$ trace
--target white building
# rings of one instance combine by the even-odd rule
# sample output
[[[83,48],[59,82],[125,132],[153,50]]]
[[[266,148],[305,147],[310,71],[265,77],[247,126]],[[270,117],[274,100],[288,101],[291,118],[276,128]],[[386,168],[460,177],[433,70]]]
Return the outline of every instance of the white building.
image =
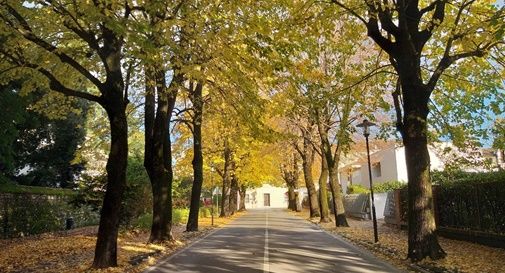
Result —
[[[288,203],[287,188],[283,187],[277,187],[267,184],[263,184],[260,188],[247,189],[245,197],[245,203],[246,209],[253,208],[263,208],[267,207],[276,208],[288,208]]]
[[[408,181],[407,171],[405,157],[405,147],[396,144],[392,144],[387,147],[370,154],[373,185],[391,181]],[[347,193],[347,186],[353,184],[358,184],[368,188],[369,186],[368,164],[366,154],[350,162],[339,168],[339,173],[341,185],[344,193]],[[431,166],[430,170],[441,170],[444,168],[444,164],[440,158],[430,147],[429,149]]]

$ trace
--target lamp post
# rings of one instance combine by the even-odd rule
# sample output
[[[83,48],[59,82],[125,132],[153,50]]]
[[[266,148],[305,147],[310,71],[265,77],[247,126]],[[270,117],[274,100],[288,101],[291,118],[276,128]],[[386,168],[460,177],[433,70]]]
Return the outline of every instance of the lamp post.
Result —
[[[365,137],[366,141],[366,144],[368,163],[369,180],[370,186],[371,203],[372,207],[372,215],[374,234],[374,240],[376,244],[378,241],[378,237],[377,222],[375,206],[374,201],[374,196],[372,178],[371,165],[370,158],[369,143],[368,138],[370,134],[370,127],[377,125],[371,122],[366,119],[364,119],[362,123],[358,124],[357,127],[362,127],[363,129],[363,133]]]

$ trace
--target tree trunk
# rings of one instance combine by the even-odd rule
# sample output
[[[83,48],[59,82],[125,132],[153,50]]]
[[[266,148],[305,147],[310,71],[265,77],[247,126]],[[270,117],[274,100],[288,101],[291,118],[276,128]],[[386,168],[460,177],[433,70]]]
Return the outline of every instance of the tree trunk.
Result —
[[[221,209],[220,217],[226,217],[230,216],[230,207],[229,202],[231,183],[231,170],[232,156],[232,152],[228,145],[228,141],[225,139],[224,152],[223,154],[224,158],[223,182],[222,190]]]
[[[247,188],[246,187],[242,182],[242,185],[240,185],[239,192],[240,196],[240,200],[239,211],[246,211],[245,201]]]
[[[107,185],[100,216],[100,220],[93,264],[92,268],[104,268],[113,266],[117,266],[117,240],[119,224],[119,214],[121,207],[122,198],[126,185],[126,174],[128,150],[128,130],[126,114],[125,115],[126,105],[122,99],[109,100],[109,105],[105,106],[110,121],[111,139],[111,144],[106,168],[107,172]]]
[[[294,190],[295,190],[293,186],[289,185],[288,186],[288,209],[295,211],[296,211],[296,195]]]
[[[321,167],[321,172],[319,180],[319,195],[320,213],[321,215],[320,222],[325,223],[331,222],[331,219],[329,214],[328,195],[327,186],[329,174],[328,166],[324,154],[321,158],[322,162]]]
[[[402,79],[402,88],[404,91],[404,103],[403,138],[408,176],[408,226],[409,240],[408,257],[415,262],[423,259],[428,256],[434,259],[444,258],[446,254],[439,244],[436,232],[436,225],[434,215],[434,210],[432,190],[430,175],[430,159],[427,145],[428,141],[427,134],[427,118],[429,110],[428,105],[428,96],[422,96],[426,93],[425,87],[420,80],[416,81],[410,80],[404,84]]]
[[[314,151],[310,142],[310,138],[309,140],[307,135],[304,139],[302,155],[302,161],[304,178],[308,194],[309,207],[310,211],[310,218],[320,217],[319,204],[317,194],[312,175],[312,168],[314,155]]]
[[[126,111],[128,101],[122,76],[121,65],[121,59],[123,40],[105,26],[102,30],[104,42],[103,50],[99,52],[107,63],[107,76],[105,82],[100,90],[102,94],[102,100],[100,103],[107,113],[110,125],[111,138],[109,155],[106,166],[107,176],[106,192],[104,198],[101,213],[94,258],[92,268],[103,268],[117,266],[117,242],[119,223],[119,218],[123,194],[126,187],[126,174],[128,154],[128,129]]]
[[[329,168],[329,175],[330,189],[332,193],[333,198],[332,199],[336,224],[337,227],[341,226],[345,227],[349,226],[346,218],[345,211],[343,203],[343,196],[340,184],[339,182],[337,168],[338,164],[335,163],[333,168]]]
[[[186,231],[198,231],[198,219],[199,215],[200,199],[203,181],[203,163],[202,140],[202,128],[203,106],[203,99],[202,94],[203,86],[202,82],[198,82],[192,94],[193,114],[193,119],[192,123],[193,129],[193,148],[194,154],[192,163],[193,167],[193,173],[194,177],[191,195],[190,208]]]
[[[152,188],[153,202],[153,218],[149,242],[161,242],[169,240],[173,240],[172,231],[172,183],[173,177],[171,155],[171,144],[169,132],[170,116],[175,104],[177,92],[177,85],[183,80],[180,74],[175,76],[169,88],[166,87],[165,75],[165,71],[161,70],[157,70],[153,67],[146,66],[146,92],[145,115],[145,150],[144,165],[149,176]],[[153,99],[157,95],[157,100]]]
[[[230,215],[233,215],[237,210],[238,204],[237,200],[239,188],[238,182],[238,178],[234,175],[232,175],[230,193],[230,199],[229,203],[230,209]]]
[[[325,156],[326,161],[328,165],[329,174],[330,190],[332,195],[332,199],[333,211],[335,218],[335,223],[337,227],[343,226],[347,227],[348,225],[345,214],[345,209],[343,205],[343,195],[341,191],[341,187],[338,180],[338,165],[342,144],[340,140],[333,156],[332,152],[331,147],[328,137],[328,132],[329,128],[323,123],[320,117],[318,117],[318,128],[321,139],[322,154]],[[343,130],[343,128],[339,128],[339,131]]]

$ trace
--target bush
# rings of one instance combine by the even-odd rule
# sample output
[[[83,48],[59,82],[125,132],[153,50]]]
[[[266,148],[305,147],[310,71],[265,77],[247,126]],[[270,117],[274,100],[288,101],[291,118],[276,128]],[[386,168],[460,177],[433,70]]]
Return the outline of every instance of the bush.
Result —
[[[435,200],[439,213],[438,218],[440,226],[476,230],[496,233],[505,234],[505,171],[500,172],[478,173],[467,173],[461,172],[448,174],[444,176],[443,172],[434,175],[434,181],[437,185],[435,192]]]
[[[152,197],[150,181],[143,165],[143,158],[132,156],[128,159],[127,178],[127,186],[123,198],[120,216],[121,224],[125,226],[131,226],[133,221],[152,210]]]
[[[505,171],[484,173],[479,173],[451,172],[443,171],[445,172],[432,172],[434,203],[437,215],[436,217],[438,226],[443,227],[447,227],[459,229],[505,234]],[[407,221],[407,206],[408,194],[406,189],[401,190],[401,212],[403,221]]]
[[[185,208],[175,208],[177,209],[173,209],[173,223],[176,224],[182,224],[186,223],[189,215],[189,209]]]
[[[349,185],[347,188],[347,194],[356,194],[369,193],[369,189],[361,185],[357,184],[352,184],[354,185]]]
[[[65,229],[65,222],[68,217],[74,219],[74,227],[80,227],[92,225],[97,225],[99,218],[98,212],[92,210],[89,206],[75,207],[68,203],[68,198],[59,196],[36,195],[24,194],[5,194],[0,197],[0,204],[4,209],[0,211],[0,220],[3,224],[2,237],[9,238],[38,234],[46,232],[56,231]]]
[[[505,171],[490,172],[480,173],[474,173],[459,171],[434,171],[431,175],[433,184],[438,185],[445,187],[452,187],[457,186],[460,184],[472,184],[495,183],[505,183]]]
[[[407,183],[406,182],[396,181],[389,181],[387,182],[386,182],[374,185],[373,188],[374,192],[380,193],[384,192],[388,192],[393,191],[397,189],[401,189],[407,187]]]
[[[207,218],[211,216],[211,209],[207,207],[200,207],[200,211],[198,212],[200,212],[199,216],[203,218]]]
[[[152,222],[152,214],[150,213],[145,213],[141,215],[134,221],[133,220],[132,226],[135,228],[143,229],[147,230],[151,228]]]

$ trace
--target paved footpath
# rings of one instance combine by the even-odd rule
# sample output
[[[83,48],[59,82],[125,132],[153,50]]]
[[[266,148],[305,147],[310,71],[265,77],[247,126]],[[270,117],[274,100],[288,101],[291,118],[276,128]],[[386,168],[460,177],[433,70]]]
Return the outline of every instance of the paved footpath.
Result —
[[[158,263],[144,272],[153,273],[179,272],[184,273],[194,272],[209,273],[264,273],[268,272],[283,273],[299,272],[308,273],[331,272],[353,273],[354,272],[395,273],[402,272],[390,265],[379,260],[367,252],[325,232],[320,230],[315,226],[297,217],[290,215],[283,209],[255,209],[238,218],[228,225]]]

